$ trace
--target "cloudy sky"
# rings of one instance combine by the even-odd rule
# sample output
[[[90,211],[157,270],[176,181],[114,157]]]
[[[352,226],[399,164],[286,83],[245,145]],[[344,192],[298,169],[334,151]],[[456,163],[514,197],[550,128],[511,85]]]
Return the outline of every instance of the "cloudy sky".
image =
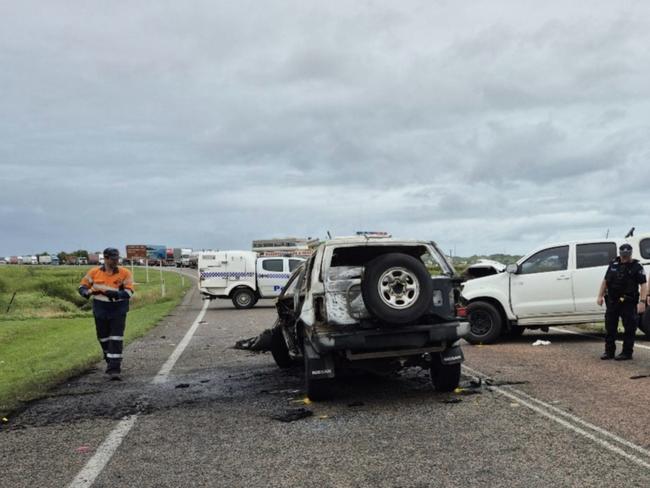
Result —
[[[432,239],[459,255],[500,252],[522,253],[545,242],[625,233],[630,226],[650,232],[650,2],[346,1],[39,1],[0,0],[0,256],[143,243],[224,249],[249,248],[251,239],[282,236],[348,235],[357,230],[387,230],[397,236]]]

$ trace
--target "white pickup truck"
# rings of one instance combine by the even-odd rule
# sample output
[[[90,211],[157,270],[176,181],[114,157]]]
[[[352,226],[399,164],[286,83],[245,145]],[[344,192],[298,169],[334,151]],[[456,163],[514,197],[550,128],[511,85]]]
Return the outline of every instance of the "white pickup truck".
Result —
[[[278,296],[288,280],[292,272],[304,262],[304,258],[292,257],[258,257],[257,253],[249,251],[218,251],[214,252],[202,252],[198,254],[198,274],[199,278],[198,287],[204,297],[211,300],[216,298],[231,299],[235,307],[240,309],[251,308],[261,298],[274,298]]]
[[[608,265],[617,255],[619,246],[627,242],[633,246],[633,258],[639,260],[644,266],[647,277],[650,270],[650,234],[622,239],[615,238],[567,242],[544,246],[533,251],[522,258],[515,264],[508,266],[504,272],[468,281],[463,284],[462,296],[466,301],[471,330],[467,340],[473,343],[491,343],[497,341],[501,335],[520,336],[525,328],[547,328],[551,326],[598,322],[604,320],[604,308],[596,304],[598,291]],[[639,324],[646,336],[650,337],[650,312],[646,311]]]

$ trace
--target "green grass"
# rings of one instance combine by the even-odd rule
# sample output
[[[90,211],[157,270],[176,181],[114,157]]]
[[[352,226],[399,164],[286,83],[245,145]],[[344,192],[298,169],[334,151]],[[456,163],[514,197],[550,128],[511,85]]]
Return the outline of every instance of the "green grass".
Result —
[[[101,350],[97,342],[92,314],[85,300],[79,302],[73,295],[69,295],[74,301],[67,300],[67,290],[56,285],[44,291],[42,283],[48,279],[56,283],[63,283],[75,293],[79,280],[87,268],[81,269],[74,267],[49,268],[33,267],[33,271],[25,270],[26,266],[9,266],[0,268],[0,279],[5,285],[9,283],[9,293],[5,290],[0,295],[0,416],[5,416],[24,402],[42,396],[54,385],[84,370],[101,359]],[[161,297],[161,279],[159,271],[149,271],[150,282],[145,284],[145,270],[135,269],[136,292],[127,321],[124,342],[129,343],[152,328],[175,307],[191,284],[190,280],[172,272],[163,272],[167,296]],[[18,292],[10,314],[5,314],[8,293],[10,298],[14,290]]]

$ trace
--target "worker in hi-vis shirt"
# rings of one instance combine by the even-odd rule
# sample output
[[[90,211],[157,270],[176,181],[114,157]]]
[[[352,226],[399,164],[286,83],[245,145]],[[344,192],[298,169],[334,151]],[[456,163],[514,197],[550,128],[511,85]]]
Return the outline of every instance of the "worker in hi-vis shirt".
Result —
[[[126,322],[126,316],[129,309],[129,301],[134,292],[131,272],[126,267],[118,267],[119,257],[119,251],[114,248],[106,248],[103,253],[105,260],[104,265],[93,268],[81,279],[79,290],[80,295],[86,298],[93,297],[93,312],[95,320],[97,337],[102,348],[107,366],[106,372],[111,378],[120,379],[123,344],[123,338]]]

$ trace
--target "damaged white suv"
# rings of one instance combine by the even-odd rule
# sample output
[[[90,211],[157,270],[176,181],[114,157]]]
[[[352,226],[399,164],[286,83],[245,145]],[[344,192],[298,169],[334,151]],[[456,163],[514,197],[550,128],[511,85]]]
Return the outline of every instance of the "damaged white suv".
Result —
[[[420,366],[429,369],[433,387],[440,391],[451,391],[458,386],[463,355],[458,341],[469,333],[469,324],[464,318],[464,310],[459,305],[459,282],[452,267],[434,242],[356,237],[330,240],[320,245],[305,264],[295,271],[277,301],[278,319],[272,333],[272,354],[280,368],[290,367],[302,356],[304,363],[307,395],[314,401],[328,397],[332,381],[340,369],[354,367],[374,371],[387,372],[410,366]]]

